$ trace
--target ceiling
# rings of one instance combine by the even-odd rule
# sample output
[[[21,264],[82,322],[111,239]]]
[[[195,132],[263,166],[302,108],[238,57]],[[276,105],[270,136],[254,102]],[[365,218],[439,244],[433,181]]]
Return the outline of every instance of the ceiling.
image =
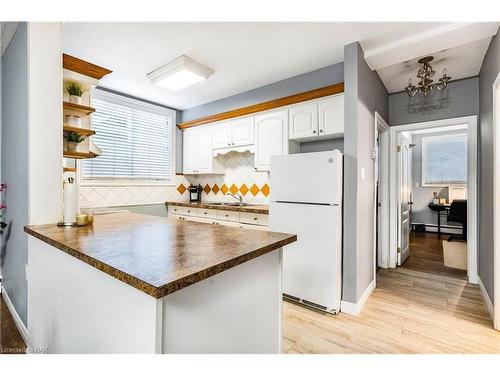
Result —
[[[64,23],[64,52],[113,70],[113,73],[101,80],[101,86],[180,109],[185,109],[223,98],[343,61],[344,45],[358,40],[372,69],[377,70],[389,91],[400,91],[406,84],[409,76],[416,72],[414,60],[427,48],[438,48],[436,69],[440,69],[439,60],[447,64],[448,72],[454,79],[477,74],[491,36],[495,34],[499,24],[491,23],[490,27],[455,23],[392,23],[388,22],[366,23],[189,23],[77,23]],[[146,77],[147,73],[181,56],[186,55],[214,70],[214,74],[207,80],[176,92],[152,84]],[[470,43],[466,46],[457,46],[459,39]],[[434,38],[437,43],[429,43],[427,38]],[[465,36],[456,31],[461,26]],[[448,36],[453,31],[456,40]],[[448,44],[452,49],[443,48]]]

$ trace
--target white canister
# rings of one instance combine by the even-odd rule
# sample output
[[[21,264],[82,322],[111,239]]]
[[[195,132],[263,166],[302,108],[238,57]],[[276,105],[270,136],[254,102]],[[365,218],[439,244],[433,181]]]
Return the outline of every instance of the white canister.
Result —
[[[81,119],[79,116],[71,115],[66,115],[65,117],[66,123],[67,125],[75,127],[81,127]]]

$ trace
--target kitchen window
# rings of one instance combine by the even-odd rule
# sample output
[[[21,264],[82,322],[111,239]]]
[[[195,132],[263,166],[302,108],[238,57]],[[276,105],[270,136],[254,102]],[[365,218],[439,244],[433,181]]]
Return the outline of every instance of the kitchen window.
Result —
[[[82,161],[81,178],[83,183],[90,184],[118,184],[122,185],[149,184],[155,184],[170,185],[174,183],[175,171],[174,147],[175,137],[175,111],[170,109],[136,100],[123,96],[101,90],[95,90],[92,99],[92,104],[96,111],[92,116],[92,128],[97,133],[91,138],[96,145],[102,149],[103,154],[95,158]]]
[[[457,184],[467,184],[467,134],[461,134],[432,136],[422,137],[422,186],[443,186]]]

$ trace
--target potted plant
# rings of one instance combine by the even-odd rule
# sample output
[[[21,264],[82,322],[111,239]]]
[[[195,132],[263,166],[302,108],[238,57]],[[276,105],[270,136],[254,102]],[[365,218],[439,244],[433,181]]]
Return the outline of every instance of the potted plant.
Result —
[[[71,81],[66,84],[65,88],[69,95],[69,102],[72,103],[77,104],[81,104],[81,98],[85,91],[79,83]]]
[[[77,133],[72,131],[67,131],[69,132],[64,132],[64,139],[66,142],[67,151],[71,151],[75,152],[78,151],[78,145],[86,138]]]

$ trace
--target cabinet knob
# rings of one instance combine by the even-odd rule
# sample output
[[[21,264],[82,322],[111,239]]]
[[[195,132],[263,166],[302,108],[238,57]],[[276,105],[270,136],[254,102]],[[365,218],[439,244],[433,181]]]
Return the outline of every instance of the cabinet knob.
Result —
[[[235,144],[233,141],[232,145],[234,146]]]
[[[230,215],[226,214],[225,217],[228,217]]]
[[[256,216],[254,219],[255,221],[259,219],[257,218]]]
[[[231,146],[231,143],[228,143],[228,146]]]
[[[323,129],[322,129],[319,130],[321,134],[323,131]]]
[[[316,130],[313,130],[313,134],[316,134]]]

